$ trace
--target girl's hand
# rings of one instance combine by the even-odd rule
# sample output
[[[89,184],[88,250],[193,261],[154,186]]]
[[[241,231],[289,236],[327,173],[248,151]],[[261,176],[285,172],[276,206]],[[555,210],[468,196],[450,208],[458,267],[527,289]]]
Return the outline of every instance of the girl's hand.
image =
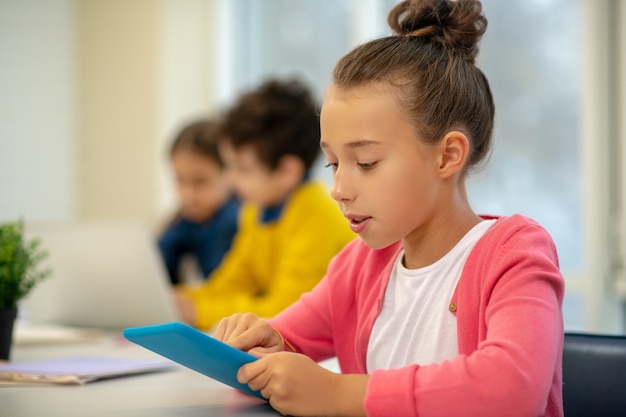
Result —
[[[270,326],[268,322],[250,313],[244,313],[242,314],[235,314],[220,321],[217,326],[214,333],[214,337],[232,346],[252,354],[256,356],[261,357],[269,353],[284,351],[283,341],[277,332]]]
[[[248,384],[251,389],[260,391],[262,395],[268,399],[272,407],[284,415],[313,416],[326,416],[349,415],[356,416],[365,415],[363,404],[368,376],[364,375],[339,375],[320,366],[308,357],[304,355],[288,352],[282,352],[268,355],[258,360],[242,366],[239,370],[237,377],[240,383]]]

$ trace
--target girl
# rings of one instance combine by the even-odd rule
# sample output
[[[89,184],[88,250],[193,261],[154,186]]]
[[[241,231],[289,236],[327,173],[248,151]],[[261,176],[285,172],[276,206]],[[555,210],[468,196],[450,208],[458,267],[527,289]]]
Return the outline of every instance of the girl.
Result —
[[[467,172],[488,154],[495,110],[488,82],[476,65],[477,45],[487,25],[479,0],[417,0],[400,2],[390,13],[388,21],[396,35],[368,42],[347,54],[338,63],[321,112],[321,146],[334,175],[333,198],[339,203],[354,232],[361,236],[336,256],[318,287],[269,322],[245,313],[222,319],[216,330],[216,337],[262,358],[239,369],[238,380],[261,392],[280,413],[293,415],[444,416],[562,416],[561,359],[563,337],[562,302],[564,286],[553,241],[543,227],[521,215],[494,217],[476,215],[469,205],[464,183]],[[337,356],[342,374],[333,373],[314,362]]]

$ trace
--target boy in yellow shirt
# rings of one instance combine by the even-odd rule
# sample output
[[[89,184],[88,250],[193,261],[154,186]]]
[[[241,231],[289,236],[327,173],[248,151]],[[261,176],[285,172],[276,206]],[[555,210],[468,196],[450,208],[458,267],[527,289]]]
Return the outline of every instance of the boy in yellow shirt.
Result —
[[[176,289],[175,294],[183,321],[207,331],[222,318],[240,311],[250,311],[260,316],[271,317],[298,299],[301,294],[312,289],[325,274],[329,262],[336,253],[355,237],[339,208],[323,185],[310,179],[310,171],[320,152],[319,142],[320,134],[318,110],[307,88],[297,81],[284,82],[272,80],[243,95],[225,115],[222,125],[220,152],[239,198],[244,203],[241,210],[239,229],[232,246],[220,265],[200,287],[181,286]]]

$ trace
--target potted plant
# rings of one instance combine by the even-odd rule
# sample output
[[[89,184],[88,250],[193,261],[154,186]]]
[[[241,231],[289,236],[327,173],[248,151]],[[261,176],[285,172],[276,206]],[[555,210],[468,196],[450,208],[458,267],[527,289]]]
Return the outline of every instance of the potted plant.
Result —
[[[32,290],[36,284],[50,275],[51,269],[41,269],[41,262],[47,257],[47,253],[41,246],[40,240],[36,238],[28,240],[24,234],[24,225],[22,220],[0,223],[0,360],[9,360],[14,323],[17,316],[18,308],[18,302]]]

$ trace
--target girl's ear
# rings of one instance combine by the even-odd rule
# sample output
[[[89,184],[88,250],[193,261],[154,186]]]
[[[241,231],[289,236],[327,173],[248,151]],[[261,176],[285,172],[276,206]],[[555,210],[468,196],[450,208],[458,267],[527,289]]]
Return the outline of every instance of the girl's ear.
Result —
[[[469,154],[470,148],[469,140],[465,134],[459,131],[450,131],[443,138],[438,145],[439,149],[439,167],[438,171],[441,178],[445,178],[450,177],[462,171],[464,167]]]

